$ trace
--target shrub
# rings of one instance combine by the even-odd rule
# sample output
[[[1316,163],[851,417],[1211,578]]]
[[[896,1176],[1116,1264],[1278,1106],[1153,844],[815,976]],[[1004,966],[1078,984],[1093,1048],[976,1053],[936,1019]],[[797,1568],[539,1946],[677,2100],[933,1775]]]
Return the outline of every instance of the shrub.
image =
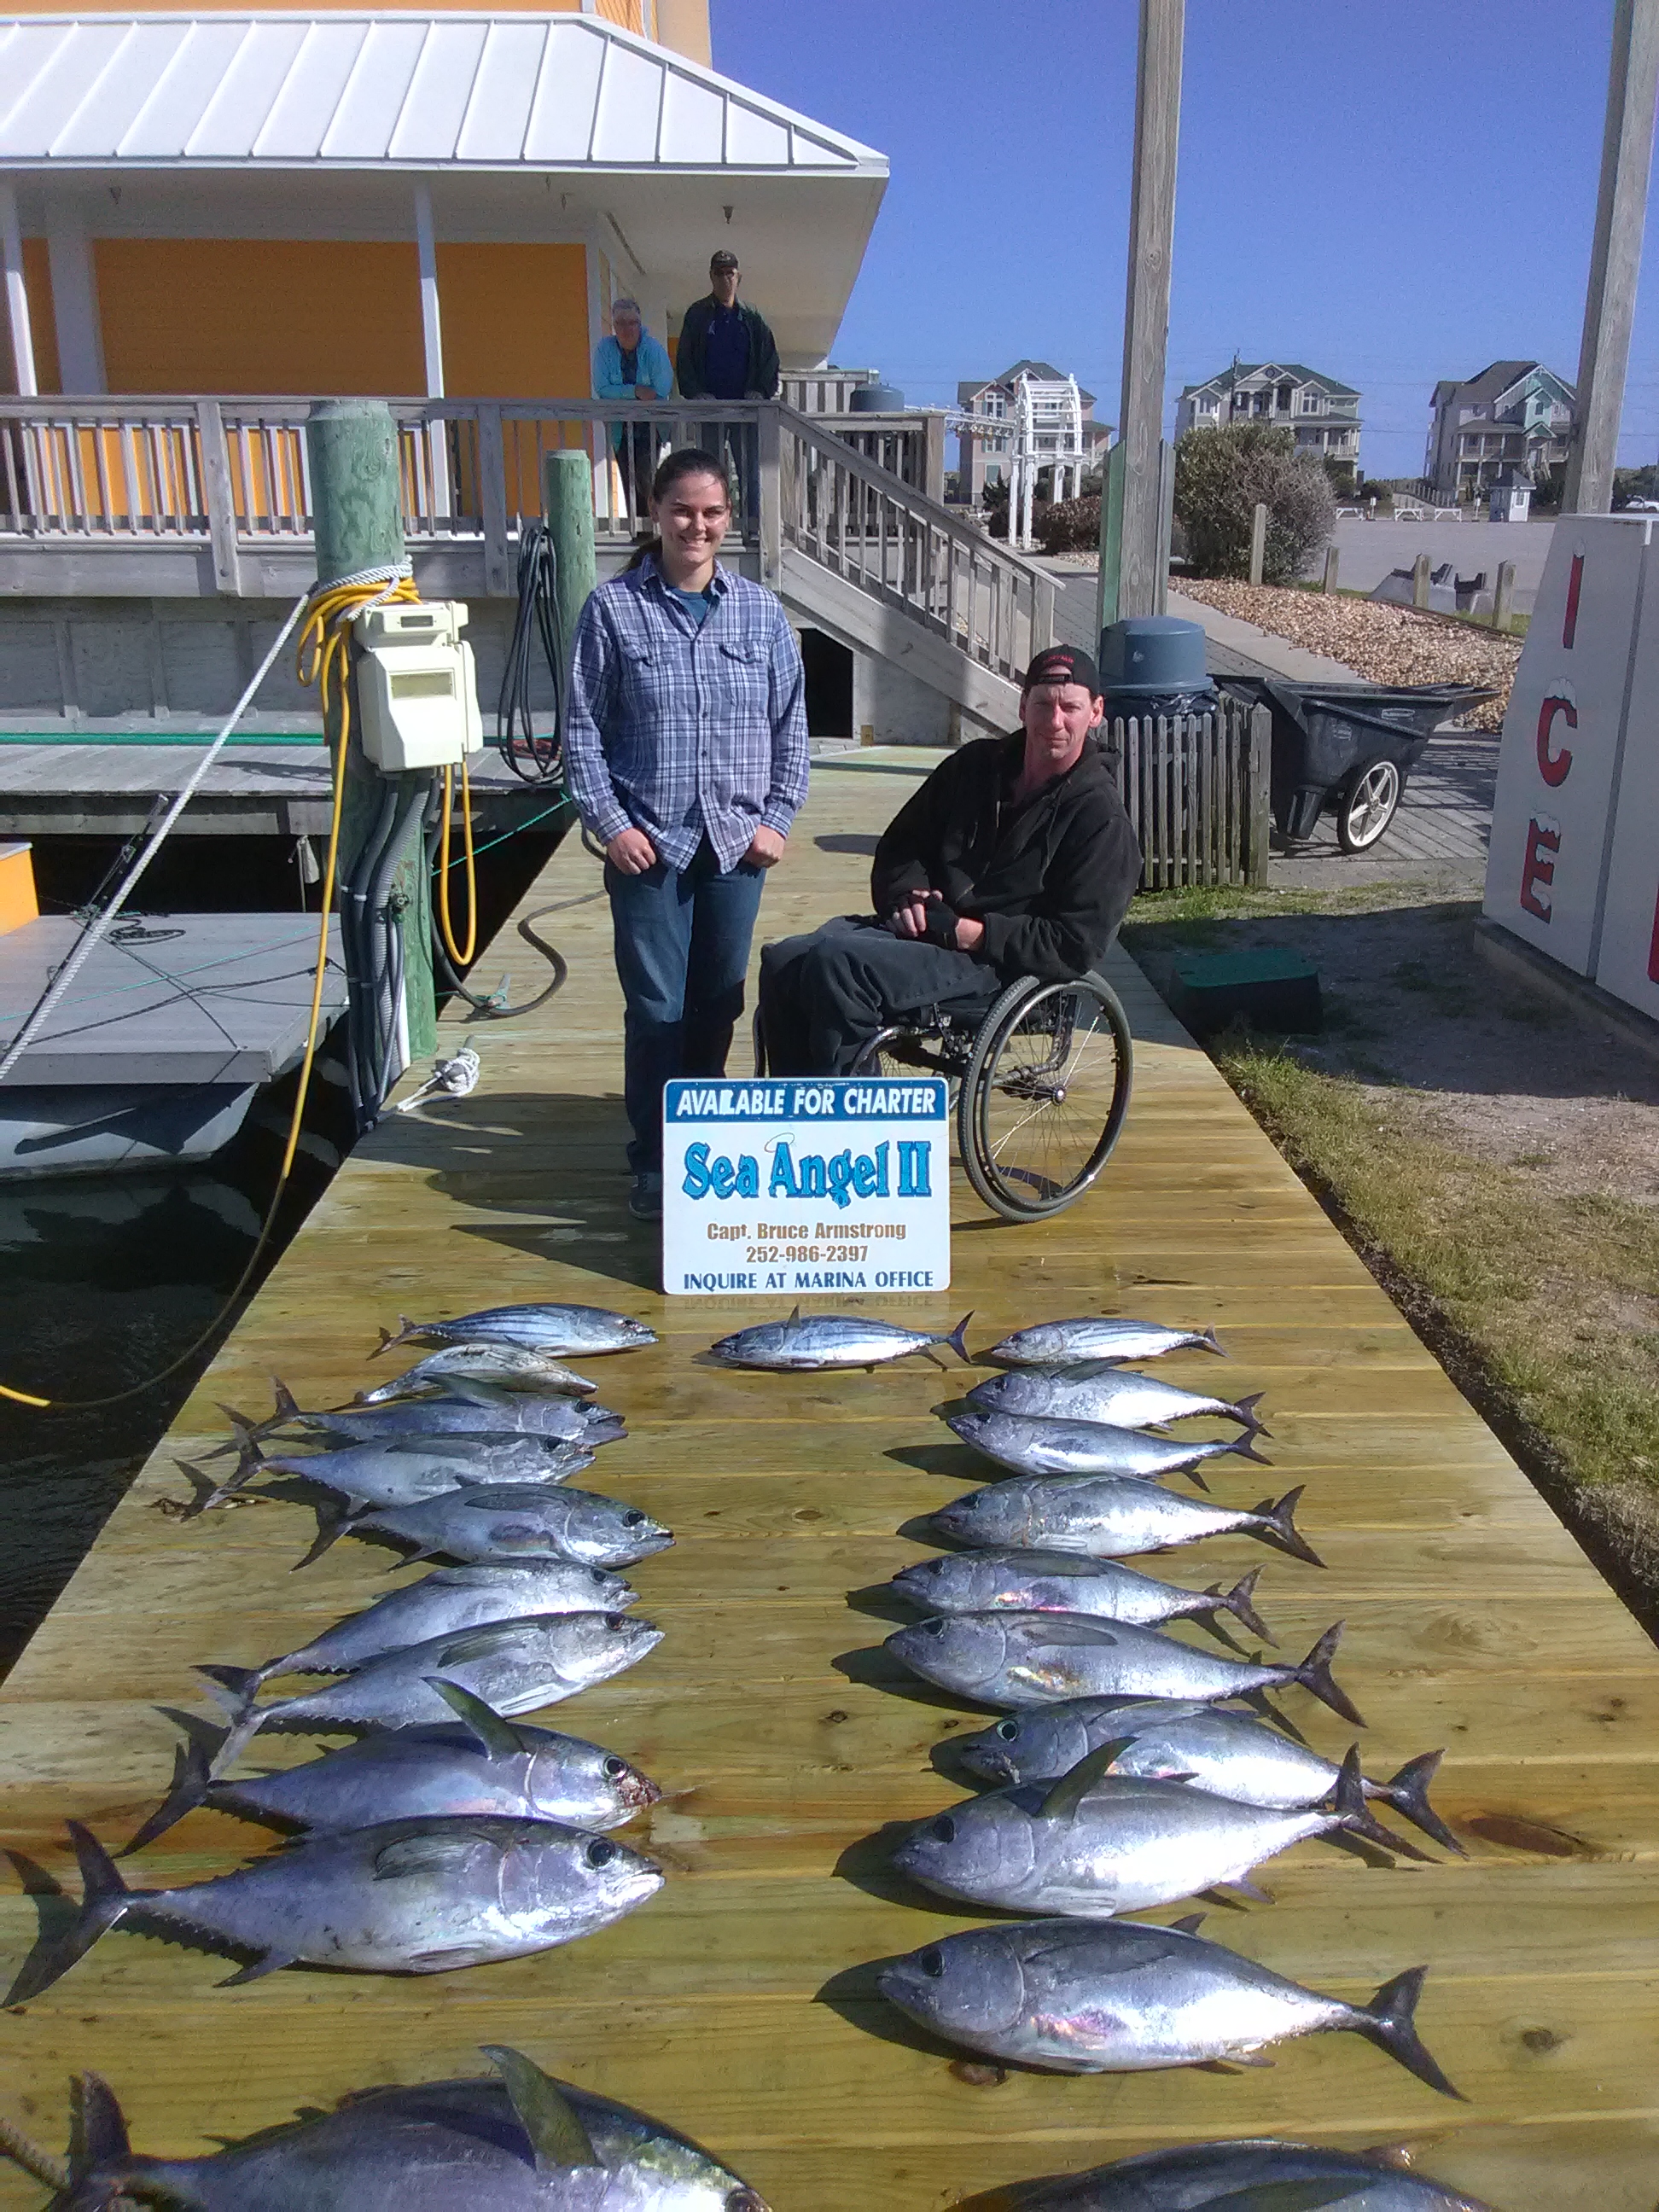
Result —
[[[1335,502],[1322,460],[1311,453],[1297,454],[1291,430],[1252,423],[1194,428],[1181,439],[1176,448],[1175,513],[1185,532],[1192,572],[1200,576],[1248,577],[1254,508],[1264,501],[1268,512],[1263,576],[1271,584],[1292,583],[1335,528]]]
[[[1096,550],[1099,541],[1101,501],[1098,495],[1072,499],[1050,506],[1034,528],[1034,537],[1046,554]]]

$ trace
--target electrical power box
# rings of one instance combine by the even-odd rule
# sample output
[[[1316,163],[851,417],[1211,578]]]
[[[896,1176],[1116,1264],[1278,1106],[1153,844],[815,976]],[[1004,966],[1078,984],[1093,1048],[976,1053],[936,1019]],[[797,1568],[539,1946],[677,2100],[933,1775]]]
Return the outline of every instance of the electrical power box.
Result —
[[[483,745],[473,650],[461,634],[468,623],[468,608],[461,602],[389,603],[368,609],[354,619],[361,652],[356,671],[362,738],[366,757],[384,771],[393,772],[456,765]]]

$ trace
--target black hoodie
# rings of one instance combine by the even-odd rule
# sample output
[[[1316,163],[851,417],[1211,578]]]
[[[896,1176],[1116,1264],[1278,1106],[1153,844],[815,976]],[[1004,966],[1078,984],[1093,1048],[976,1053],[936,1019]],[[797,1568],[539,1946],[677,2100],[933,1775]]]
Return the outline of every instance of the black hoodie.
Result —
[[[1046,783],[1016,807],[1011,795],[1024,758],[1024,733],[971,742],[947,758],[902,807],[880,840],[872,870],[872,900],[884,918],[917,894],[934,889],[956,912],[983,921],[986,934],[974,951],[1006,982],[1029,973],[1044,981],[1069,981],[1096,966],[1110,944],[1140,878],[1142,856],[1107,762],[1092,736],[1073,768]]]

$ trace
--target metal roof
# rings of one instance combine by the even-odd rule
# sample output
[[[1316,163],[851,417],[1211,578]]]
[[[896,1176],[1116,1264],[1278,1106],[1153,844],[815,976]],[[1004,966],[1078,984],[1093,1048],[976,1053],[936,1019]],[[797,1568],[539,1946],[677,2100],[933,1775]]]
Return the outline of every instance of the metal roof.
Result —
[[[732,172],[886,176],[884,155],[595,15],[408,12],[225,14],[0,17],[0,168],[210,168]]]

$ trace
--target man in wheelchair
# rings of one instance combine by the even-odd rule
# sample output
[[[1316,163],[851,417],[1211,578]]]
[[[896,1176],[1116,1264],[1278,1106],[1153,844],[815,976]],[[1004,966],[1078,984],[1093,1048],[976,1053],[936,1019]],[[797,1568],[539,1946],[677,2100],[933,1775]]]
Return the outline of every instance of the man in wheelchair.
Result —
[[[762,952],[758,1027],[770,1073],[842,1075],[856,1072],[876,1037],[896,1026],[925,1030],[943,1013],[956,1025],[981,1018],[1005,986],[1024,975],[1059,983],[1082,977],[1103,957],[1139,880],[1142,855],[1097,736],[1104,709],[1095,664],[1083,650],[1062,644],[1037,653],[1024,674],[1019,730],[1007,738],[975,740],[951,754],[903,805],[880,840],[871,872],[874,915],[842,916]]]

